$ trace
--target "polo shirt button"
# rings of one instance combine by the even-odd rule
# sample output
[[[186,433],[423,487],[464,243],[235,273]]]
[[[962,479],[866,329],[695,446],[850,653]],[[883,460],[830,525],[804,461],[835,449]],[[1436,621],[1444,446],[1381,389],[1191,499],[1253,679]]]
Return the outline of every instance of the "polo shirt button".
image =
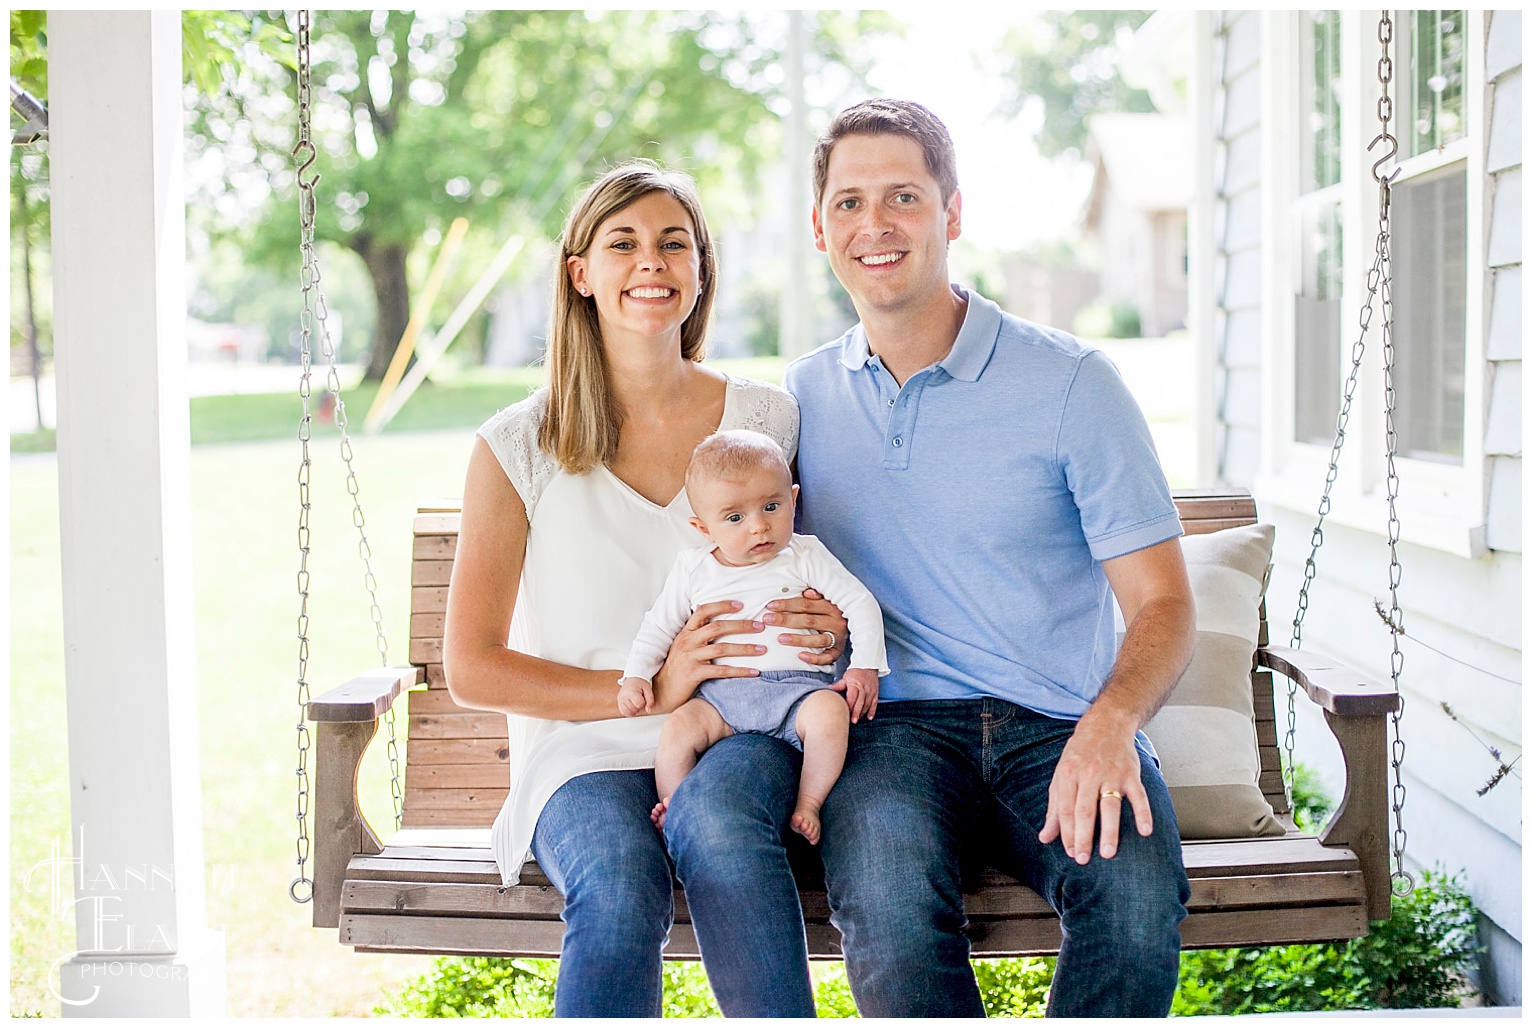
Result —
[[[902,437],[895,437],[893,440],[893,446],[897,448],[902,446]]]
[[[895,406],[895,399],[889,399],[887,404],[891,407]]]

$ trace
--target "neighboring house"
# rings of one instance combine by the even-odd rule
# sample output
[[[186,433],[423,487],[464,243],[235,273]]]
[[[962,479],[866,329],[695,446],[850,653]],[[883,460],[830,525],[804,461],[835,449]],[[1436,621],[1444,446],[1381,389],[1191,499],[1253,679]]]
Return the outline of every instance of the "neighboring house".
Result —
[[[1085,230],[1099,252],[1101,296],[1107,300],[1126,301],[1137,307],[1144,336],[1160,336],[1185,325],[1187,306],[1187,205],[1191,197],[1192,155],[1188,121],[1176,115],[1105,113],[1090,118],[1087,153],[1094,166],[1094,178],[1085,213]]]
[[[1100,294],[1100,275],[1081,267],[1061,266],[1014,253],[1003,256],[1002,263],[1005,284],[1004,305],[1007,310],[1019,317],[1068,331],[1074,324],[1076,316]]]
[[[1406,865],[1463,870],[1478,909],[1485,953],[1481,985],[1492,1003],[1520,1005],[1522,920],[1521,765],[1480,796],[1500,765],[1490,746],[1512,764],[1521,754],[1521,556],[1522,32],[1519,12],[1393,11],[1391,92],[1399,151],[1391,220],[1397,448],[1402,671]],[[1381,48],[1377,12],[1230,12],[1175,13],[1191,42],[1192,203],[1190,328],[1200,352],[1202,480],[1250,488],[1279,535],[1268,600],[1274,635],[1291,624],[1376,246],[1379,207],[1368,144],[1376,136]],[[1328,653],[1380,679],[1390,675],[1392,639],[1372,606],[1390,595],[1381,309],[1374,309],[1303,635],[1306,648]],[[1307,717],[1298,724],[1298,757],[1338,780],[1322,723]]]

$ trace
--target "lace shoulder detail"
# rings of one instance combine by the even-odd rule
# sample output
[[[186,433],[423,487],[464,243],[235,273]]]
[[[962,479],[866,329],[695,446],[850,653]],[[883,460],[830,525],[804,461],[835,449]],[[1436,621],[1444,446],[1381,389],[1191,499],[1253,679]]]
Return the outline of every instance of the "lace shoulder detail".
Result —
[[[523,502],[530,522],[538,499],[543,489],[559,470],[558,463],[538,446],[537,437],[548,405],[549,391],[544,386],[524,400],[498,412],[480,427],[477,434],[485,439]]]
[[[771,437],[781,445],[790,464],[795,457],[799,434],[799,412],[797,402],[791,394],[781,387],[756,380],[729,376],[729,386],[734,392],[731,398],[732,423],[726,427],[755,430]]]

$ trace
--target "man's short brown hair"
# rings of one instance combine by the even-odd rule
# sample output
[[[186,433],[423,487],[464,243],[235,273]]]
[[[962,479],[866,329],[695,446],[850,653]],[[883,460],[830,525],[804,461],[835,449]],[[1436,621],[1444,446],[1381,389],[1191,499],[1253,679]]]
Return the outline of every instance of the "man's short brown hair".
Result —
[[[911,139],[921,147],[926,166],[940,188],[942,203],[946,204],[958,188],[954,147],[946,126],[928,109],[918,103],[877,97],[841,111],[818,139],[814,153],[814,194],[816,207],[822,204],[831,152],[838,140],[850,135],[898,135]]]

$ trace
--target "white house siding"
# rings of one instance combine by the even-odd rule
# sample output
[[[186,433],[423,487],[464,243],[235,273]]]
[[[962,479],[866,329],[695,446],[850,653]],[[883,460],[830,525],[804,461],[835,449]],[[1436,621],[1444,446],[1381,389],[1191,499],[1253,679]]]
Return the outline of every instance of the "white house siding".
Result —
[[[1483,431],[1485,555],[1469,558],[1442,546],[1401,544],[1405,713],[1402,720],[1408,865],[1463,870],[1482,919],[1483,965],[1480,985],[1494,1004],[1521,1005],[1521,768],[1483,796],[1476,795],[1497,769],[1492,746],[1509,762],[1521,753],[1521,334],[1521,25],[1519,12],[1473,13],[1485,19],[1483,145],[1483,306],[1472,315],[1482,319]],[[1214,104],[1213,196],[1207,199],[1214,266],[1192,271],[1209,281],[1214,311],[1215,461],[1220,483],[1254,487],[1271,469],[1263,468],[1262,338],[1273,318],[1260,304],[1264,254],[1271,260],[1260,232],[1262,158],[1258,123],[1264,70],[1260,65],[1262,15],[1224,11],[1214,16],[1211,78]],[[1375,600],[1387,601],[1387,548],[1381,521],[1375,530],[1329,520],[1304,632],[1305,647],[1332,655],[1381,680],[1389,676],[1391,639],[1372,607]],[[1278,546],[1268,599],[1273,638],[1286,642],[1322,484],[1316,478],[1313,496],[1258,495],[1263,517],[1277,525]],[[1299,699],[1297,759],[1317,768],[1333,787],[1343,779],[1338,754],[1321,719]],[[1355,474],[1359,454],[1347,454],[1341,475]]]
[[[1215,192],[1211,222],[1214,235],[1214,335],[1216,408],[1214,457],[1220,483],[1249,486],[1260,467],[1261,353],[1261,276],[1260,121],[1261,99],[1259,58],[1260,20],[1256,12],[1223,12],[1214,19],[1213,70],[1215,144],[1213,177]]]
[[[1516,10],[1492,14],[1486,45],[1486,77],[1492,84],[1486,167],[1493,184],[1489,191],[1493,205],[1487,259],[1487,280],[1491,293],[1487,347],[1490,389],[1486,433],[1486,454],[1489,461],[1489,510],[1486,528],[1488,545],[1495,550],[1521,553],[1521,239],[1522,121],[1521,14]]]

